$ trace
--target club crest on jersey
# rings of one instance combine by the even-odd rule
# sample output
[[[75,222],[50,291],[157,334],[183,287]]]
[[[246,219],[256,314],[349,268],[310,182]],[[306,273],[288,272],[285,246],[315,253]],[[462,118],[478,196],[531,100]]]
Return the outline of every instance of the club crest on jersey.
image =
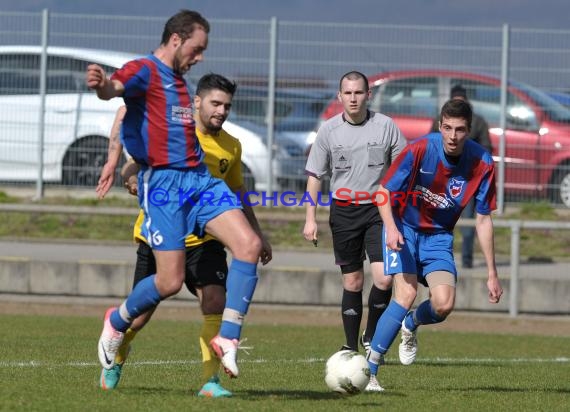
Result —
[[[448,188],[452,198],[457,198],[461,193],[463,189],[465,182],[464,180],[459,180],[455,178],[451,178],[449,182]]]
[[[219,164],[219,170],[221,174],[225,174],[225,173],[227,170],[229,165],[229,161],[226,159],[220,159]]]

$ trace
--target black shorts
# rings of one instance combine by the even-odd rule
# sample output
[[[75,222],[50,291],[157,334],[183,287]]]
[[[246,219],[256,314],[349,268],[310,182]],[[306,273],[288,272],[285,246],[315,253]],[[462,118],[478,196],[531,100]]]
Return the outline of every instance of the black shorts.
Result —
[[[228,270],[227,261],[227,256],[223,244],[216,240],[210,240],[197,246],[186,248],[185,283],[188,289],[192,294],[196,295],[196,289],[208,285],[219,285],[225,288]],[[151,275],[156,273],[156,262],[151,248],[145,242],[140,242],[138,248],[133,287],[141,280]]]
[[[339,205],[333,200],[330,207],[329,224],[332,232],[333,246],[336,264],[341,266],[342,273],[350,273],[362,268],[367,253],[370,263],[383,261],[382,246],[382,223],[377,206],[373,204],[347,205]]]

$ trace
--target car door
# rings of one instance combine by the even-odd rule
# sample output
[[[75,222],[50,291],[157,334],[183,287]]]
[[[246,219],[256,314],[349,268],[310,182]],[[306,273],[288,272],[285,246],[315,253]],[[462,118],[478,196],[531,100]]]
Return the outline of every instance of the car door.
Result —
[[[521,194],[536,190],[539,184],[539,175],[540,167],[538,163],[540,146],[539,121],[533,108],[519,97],[511,86],[507,94],[507,108],[505,142],[505,191],[511,194]],[[499,154],[499,148],[501,131],[499,127],[500,119],[500,89],[498,85],[464,78],[452,78],[450,86],[460,84],[467,90],[468,98],[472,104],[475,112],[484,118],[490,125],[490,136],[493,147],[493,154],[496,161],[500,161]]]
[[[434,120],[438,112],[438,81],[437,77],[410,76],[410,77],[389,80],[379,85],[371,88],[372,94],[370,104],[370,108],[375,111],[380,112],[392,118],[408,140],[420,137],[430,132]]]

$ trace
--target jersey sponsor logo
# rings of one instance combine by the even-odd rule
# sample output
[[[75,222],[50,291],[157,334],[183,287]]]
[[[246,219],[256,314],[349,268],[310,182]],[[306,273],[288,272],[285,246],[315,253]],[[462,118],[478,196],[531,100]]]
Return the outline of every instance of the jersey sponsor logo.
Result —
[[[171,111],[171,120],[176,123],[184,124],[189,125],[193,123],[192,107],[185,107],[173,105]]]
[[[414,190],[419,193],[418,197],[432,206],[439,209],[449,209],[453,208],[455,204],[452,199],[448,198],[447,194],[444,193],[438,194],[432,192],[427,188],[420,185],[416,185]]]
[[[457,198],[461,193],[462,192],[465,181],[463,180],[459,180],[455,178],[451,178],[449,182],[449,187],[448,185],[449,191],[450,193],[453,198]]]

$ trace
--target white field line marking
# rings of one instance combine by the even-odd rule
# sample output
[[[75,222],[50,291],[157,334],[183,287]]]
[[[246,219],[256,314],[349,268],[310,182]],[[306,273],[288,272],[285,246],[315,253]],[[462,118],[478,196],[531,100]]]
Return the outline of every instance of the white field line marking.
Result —
[[[570,363],[570,358],[565,357],[543,358],[437,358],[426,358],[418,359],[413,363],[418,364],[514,364],[521,363]],[[0,361],[0,368],[31,368],[54,367],[87,367],[100,366],[99,362],[63,362],[61,363],[33,360],[29,361]],[[129,362],[129,367],[161,366],[201,364],[201,360],[147,360]],[[324,363],[327,359],[319,358],[293,359],[288,359],[268,360],[260,358],[261,359],[240,359],[238,363],[254,363],[259,364],[271,362],[272,363],[286,363],[303,364]],[[387,363],[400,364],[396,361],[387,361]]]

